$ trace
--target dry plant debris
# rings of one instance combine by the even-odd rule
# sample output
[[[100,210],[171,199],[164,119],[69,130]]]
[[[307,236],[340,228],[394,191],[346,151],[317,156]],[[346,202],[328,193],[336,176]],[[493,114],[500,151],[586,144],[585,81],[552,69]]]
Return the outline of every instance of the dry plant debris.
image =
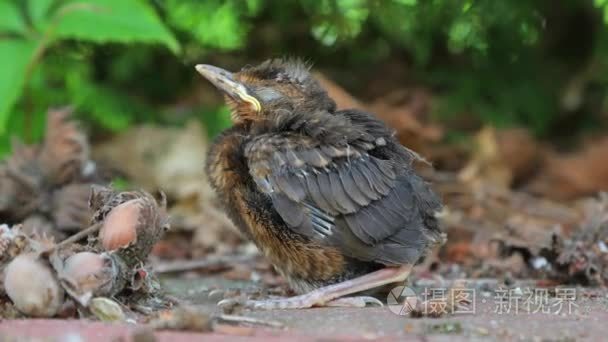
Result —
[[[184,128],[149,125],[136,126],[93,147],[94,159],[102,161],[125,174],[132,183],[148,191],[162,188],[171,204],[169,212],[172,218],[172,232],[158,248],[159,254],[169,258],[180,258],[201,257],[211,252],[231,253],[243,241],[237,230],[216,204],[215,195],[206,180],[203,167],[208,145],[208,141],[203,128],[198,121],[189,121]],[[179,243],[186,240],[188,248],[177,248],[173,242]]]
[[[0,226],[0,267],[3,291],[16,309],[26,316],[37,317],[54,317],[71,304],[75,303],[81,316],[92,317],[107,321],[123,320],[136,317],[135,311],[148,313],[158,309],[169,307],[172,303],[164,297],[157,280],[146,265],[148,256],[154,245],[169,228],[169,224],[164,195],[159,202],[145,191],[119,192],[109,188],[97,186],[92,189],[89,201],[91,214],[89,218],[91,226],[58,244],[37,235],[30,235],[23,231],[20,226],[9,227],[5,225]],[[77,243],[88,236],[88,245]]]
[[[551,234],[540,248],[533,243],[523,244],[518,251],[521,253],[528,254],[530,259],[535,261],[530,266],[538,270],[545,276],[559,283],[576,284],[591,286],[608,286],[608,194],[602,192],[598,199],[589,200],[584,203],[584,217],[571,234]]]
[[[445,195],[450,197],[448,209],[442,214],[442,221],[448,229],[449,241],[439,255],[446,270],[456,263],[466,275],[471,278],[508,276],[516,278],[548,279],[555,284],[574,284],[598,286],[607,286],[608,279],[605,275],[608,269],[608,195],[602,193],[596,198],[586,199],[567,205],[536,197],[476,179],[474,183],[460,183],[453,181],[438,186],[446,186]]]
[[[605,136],[597,139],[591,139],[579,150],[567,154],[549,153],[545,159],[536,177],[532,179],[527,187],[528,191],[557,200],[569,200],[579,198],[583,196],[593,196],[599,191],[608,191],[608,163],[605,162],[608,155],[608,137]]]
[[[282,323],[272,320],[267,320],[251,317],[235,315],[217,314],[209,314],[197,308],[189,306],[179,306],[172,309],[159,312],[147,322],[147,328],[155,330],[173,330],[203,332],[213,331],[228,335],[241,335],[245,331],[241,329],[231,329],[231,327],[238,326],[242,328],[257,326],[279,329],[285,327]],[[245,330],[247,336],[250,331]]]
[[[69,118],[71,111],[66,109],[48,111],[45,140],[39,145],[26,146],[16,140],[13,141],[13,154],[0,165],[0,222],[11,224],[23,223],[22,229],[30,233],[44,234],[61,239],[87,225],[90,215],[86,203],[89,193],[90,185],[97,182],[95,165],[89,158],[89,146],[85,136]]]

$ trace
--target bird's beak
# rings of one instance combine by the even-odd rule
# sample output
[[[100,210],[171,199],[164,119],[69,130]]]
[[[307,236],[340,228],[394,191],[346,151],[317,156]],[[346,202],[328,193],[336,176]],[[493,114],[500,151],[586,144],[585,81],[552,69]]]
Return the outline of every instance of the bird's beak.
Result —
[[[236,101],[244,101],[251,104],[258,113],[261,109],[260,102],[255,97],[251,95],[246,86],[235,80],[232,73],[224,69],[209,65],[203,64],[199,64],[195,66],[197,71],[221,91]]]

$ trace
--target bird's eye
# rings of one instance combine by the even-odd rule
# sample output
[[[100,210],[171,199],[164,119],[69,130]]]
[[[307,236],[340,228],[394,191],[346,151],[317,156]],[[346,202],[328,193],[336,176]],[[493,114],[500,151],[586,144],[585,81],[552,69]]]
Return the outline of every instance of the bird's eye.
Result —
[[[263,102],[269,102],[282,98],[283,96],[280,92],[274,89],[263,87],[265,88],[258,89],[256,92],[257,97]]]

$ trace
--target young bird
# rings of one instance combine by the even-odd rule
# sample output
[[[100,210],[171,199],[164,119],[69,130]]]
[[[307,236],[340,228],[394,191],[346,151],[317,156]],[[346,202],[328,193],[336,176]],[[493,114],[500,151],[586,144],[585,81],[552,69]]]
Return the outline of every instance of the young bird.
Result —
[[[270,60],[254,67],[247,67],[236,73],[208,65],[197,65],[196,70],[222,91],[231,110],[234,125],[217,137],[210,149],[206,167],[210,181],[231,219],[259,248],[299,295],[291,298],[263,300],[245,300],[244,307],[260,309],[291,309],[318,306],[363,306],[380,301],[369,296],[343,297],[392,283],[405,281],[414,265],[429,247],[445,240],[435,215],[441,208],[440,200],[420,177],[414,173],[411,165],[418,156],[398,143],[389,129],[370,114],[357,110],[336,110],[335,103],[309,72],[309,67],[299,61]],[[231,300],[223,300],[219,305],[232,305]]]

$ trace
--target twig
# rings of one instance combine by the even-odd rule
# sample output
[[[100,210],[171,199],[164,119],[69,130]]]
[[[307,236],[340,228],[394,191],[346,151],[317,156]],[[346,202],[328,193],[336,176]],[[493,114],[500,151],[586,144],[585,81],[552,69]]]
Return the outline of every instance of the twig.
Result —
[[[101,223],[97,223],[77,233],[58,243],[41,253],[48,255],[55,251],[64,247],[69,244],[74,243],[96,232],[101,228],[102,224]]]
[[[252,317],[245,316],[231,315],[224,314],[214,317],[221,321],[233,323],[244,323],[256,325],[262,325],[271,327],[276,328],[283,328],[284,324],[278,321],[264,320]]]
[[[256,256],[246,255],[221,255],[219,256],[210,256],[203,259],[191,260],[183,260],[156,264],[153,268],[155,272],[159,274],[164,273],[170,273],[190,271],[200,269],[214,268],[232,264],[245,262],[253,260]]]

